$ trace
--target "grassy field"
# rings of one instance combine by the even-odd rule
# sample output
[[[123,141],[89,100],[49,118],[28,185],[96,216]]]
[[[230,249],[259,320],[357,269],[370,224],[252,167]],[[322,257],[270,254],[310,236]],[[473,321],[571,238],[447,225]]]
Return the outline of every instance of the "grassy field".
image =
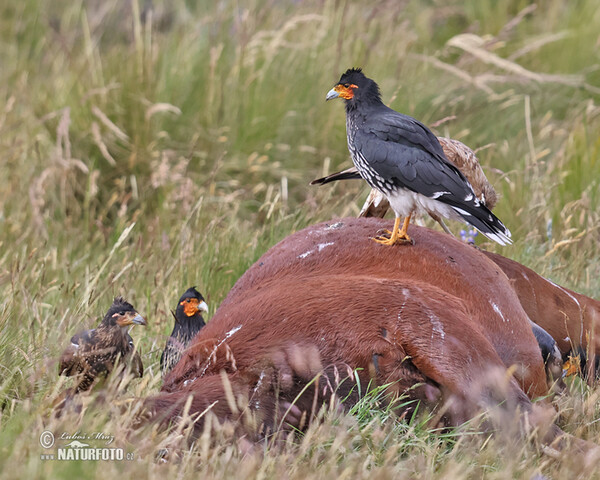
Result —
[[[3,478],[143,476],[177,478],[532,478],[537,474],[569,478],[579,475],[576,464],[543,456],[531,444],[477,434],[476,423],[457,432],[431,433],[421,417],[405,423],[368,408],[377,398],[366,399],[352,416],[329,412],[304,435],[271,445],[241,446],[226,426],[207,433],[187,451],[180,431],[167,435],[146,427],[133,437],[127,434],[131,419],[121,414],[129,396],[145,397],[160,389],[158,359],[172,323],[169,311],[186,288],[194,284],[203,292],[213,313],[238,277],[273,244],[302,227],[331,218],[356,215],[368,190],[356,181],[318,188],[307,185],[315,177],[349,166],[342,102],[324,102],[325,95],[346,68],[359,65],[380,84],[385,103],[428,124],[438,123],[436,132],[462,141],[474,149],[501,198],[495,212],[513,232],[514,246],[503,248],[487,243],[481,245],[525,264],[558,283],[594,297],[600,296],[600,14],[596,0],[527,2],[522,0],[413,0],[372,2],[316,0],[182,1],[145,3],[138,1],[24,0],[0,3],[0,465]],[[73,415],[48,423],[51,405],[68,382],[57,377],[57,358],[74,332],[97,324],[116,294],[125,296],[150,323],[132,332],[146,365],[146,376],[99,408],[89,407],[83,419]],[[120,462],[65,462],[41,460],[40,433],[45,430],[110,433],[136,460]],[[572,381],[572,396],[558,400],[563,429],[600,443],[600,391]],[[166,444],[183,446],[180,456],[167,463],[153,462],[155,451]]]

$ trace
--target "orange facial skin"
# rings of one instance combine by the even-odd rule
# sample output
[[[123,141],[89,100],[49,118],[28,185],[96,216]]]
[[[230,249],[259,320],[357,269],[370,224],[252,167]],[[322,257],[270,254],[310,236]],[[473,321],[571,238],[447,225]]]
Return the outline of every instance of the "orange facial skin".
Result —
[[[352,84],[339,84],[334,87],[334,91],[338,92],[339,97],[348,100],[352,99],[354,95],[354,89],[359,87],[356,86],[358,85]]]
[[[199,300],[195,298],[188,298],[179,304],[183,305],[185,315],[189,317],[190,317],[196,314],[199,310],[198,306],[199,304]]]

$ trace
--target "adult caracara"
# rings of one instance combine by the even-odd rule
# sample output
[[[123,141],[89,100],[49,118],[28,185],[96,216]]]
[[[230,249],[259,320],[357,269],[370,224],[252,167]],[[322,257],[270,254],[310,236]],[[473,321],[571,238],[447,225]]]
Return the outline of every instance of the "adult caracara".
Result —
[[[378,237],[374,240],[387,246],[411,240],[406,231],[411,217],[414,213],[429,212],[437,216],[459,220],[469,224],[481,231],[484,235],[502,245],[511,244],[510,232],[503,224],[477,197],[471,185],[460,170],[448,161],[437,138],[428,128],[413,118],[395,111],[384,105],[377,84],[365,76],[360,69],[349,69],[341,77],[339,82],[328,93],[325,99],[341,98],[345,101],[348,146],[353,162],[362,178],[373,188],[381,192],[388,200],[396,216],[394,227],[389,237]],[[405,217],[403,225],[400,230],[400,218]]]
[[[182,296],[173,315],[175,319],[175,324],[172,332],[166,343],[165,347],[160,360],[160,364],[163,377],[175,366],[180,359],[183,352],[191,340],[205,325],[201,312],[208,313],[208,307],[201,293],[196,290],[195,287],[190,287]]]
[[[492,210],[497,202],[497,194],[485,175],[474,152],[460,141],[444,137],[437,137],[447,159],[463,173],[471,185],[477,197],[488,209]],[[379,190],[372,189],[363,206],[359,215],[361,217],[372,217],[383,218],[390,207],[388,200]],[[355,166],[312,181],[310,185],[323,185],[334,181],[350,179],[362,179]],[[432,218],[438,222],[447,233],[452,234],[441,218],[433,212],[428,212]]]
[[[111,373],[118,358],[126,364],[131,362],[131,371],[140,378],[143,374],[143,365],[139,354],[135,350],[132,338],[128,333],[129,329],[134,325],[146,325],[146,321],[136,311],[132,305],[127,302],[121,297],[116,297],[101,323],[97,328],[81,332],[71,337],[71,343],[62,353],[59,364],[59,374],[69,376],[80,375],[80,379],[74,389],[74,394],[90,389],[97,379],[104,377]]]

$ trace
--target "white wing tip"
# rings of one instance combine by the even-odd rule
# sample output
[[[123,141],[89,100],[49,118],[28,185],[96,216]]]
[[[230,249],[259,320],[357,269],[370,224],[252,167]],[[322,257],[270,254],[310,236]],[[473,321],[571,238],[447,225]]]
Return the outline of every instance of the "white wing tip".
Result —
[[[502,246],[512,245],[513,241],[511,239],[511,232],[507,229],[503,232],[481,232],[483,235],[499,244]]]

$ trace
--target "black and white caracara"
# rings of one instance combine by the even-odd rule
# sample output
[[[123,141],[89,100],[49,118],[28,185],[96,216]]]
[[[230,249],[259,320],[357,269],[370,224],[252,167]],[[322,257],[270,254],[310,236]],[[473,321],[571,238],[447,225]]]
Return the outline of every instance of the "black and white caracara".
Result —
[[[201,293],[196,290],[195,287],[191,287],[180,298],[176,310],[173,314],[175,321],[173,330],[167,341],[160,360],[160,364],[163,377],[177,364],[192,338],[206,325],[202,316],[202,312],[208,313],[208,307]]]
[[[407,231],[411,216],[416,213],[431,212],[440,217],[460,220],[473,226],[489,238],[502,245],[511,244],[510,232],[503,224],[477,197],[472,187],[461,171],[448,161],[436,136],[425,126],[412,117],[396,112],[383,104],[377,83],[365,76],[360,69],[349,69],[341,77],[339,82],[327,93],[326,100],[341,98],[345,100],[348,147],[353,161],[361,177],[372,187],[385,195],[396,215],[395,223],[389,238],[377,236],[376,241],[385,245],[390,245],[410,240]],[[400,218],[405,217],[403,225],[400,230]]]
[[[71,337],[71,343],[62,353],[59,364],[59,374],[69,376],[80,375],[81,378],[74,389],[74,394],[90,389],[97,379],[105,377],[113,371],[117,358],[126,364],[131,363],[131,371],[140,378],[143,374],[143,365],[140,357],[134,346],[132,337],[127,333],[133,325],[146,325],[144,318],[136,312],[133,306],[121,297],[116,297],[111,306],[100,324],[97,328],[81,332]]]
[[[476,196],[488,209],[492,210],[497,202],[497,195],[494,188],[485,176],[475,152],[460,141],[444,137],[437,137],[447,159],[462,172],[472,186]],[[383,218],[390,207],[388,200],[379,190],[372,189],[361,210],[359,216]],[[339,180],[362,179],[356,167],[353,166],[345,170],[312,181],[310,185],[322,185]],[[446,232],[452,234],[441,218],[433,212],[428,211],[429,215],[440,224]]]

